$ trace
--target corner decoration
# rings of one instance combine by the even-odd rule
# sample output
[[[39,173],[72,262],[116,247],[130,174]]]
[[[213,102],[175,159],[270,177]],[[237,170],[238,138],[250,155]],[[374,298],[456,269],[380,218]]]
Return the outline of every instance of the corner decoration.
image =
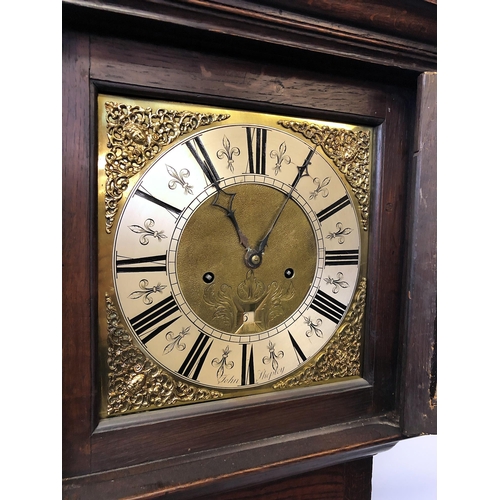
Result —
[[[368,229],[370,191],[369,186],[369,153],[370,137],[367,131],[355,131],[316,125],[305,122],[285,121],[280,121],[279,124],[288,129],[301,134],[314,144],[319,145],[327,156],[332,159],[340,171],[344,174],[352,189],[360,205],[364,231]]]
[[[108,364],[109,368],[108,387],[108,401],[107,412],[109,416],[134,411],[165,407],[178,403],[196,402],[217,399],[223,396],[221,392],[202,388],[198,388],[184,382],[176,380],[144,355],[133,343],[131,336],[120,322],[117,310],[110,297],[106,295],[106,305],[108,329]]]
[[[339,220],[331,216],[345,207],[357,218],[360,234],[367,231],[369,214],[370,174],[370,132],[359,127],[339,128],[298,121],[278,120],[256,126],[244,112],[200,112],[192,106],[173,106],[175,110],[120,103],[104,98],[101,105],[101,150],[103,191],[100,198],[104,211],[101,233],[104,262],[105,285],[100,293],[102,326],[101,345],[104,389],[102,415],[110,416],[232,397],[308,386],[361,375],[361,351],[366,293],[366,276],[349,273],[365,262],[365,236],[352,240],[353,219]],[[300,300],[306,305],[292,326],[267,321],[266,311],[281,310],[294,294],[293,269],[287,268],[281,289],[277,277],[262,280],[253,276],[261,264],[252,265],[233,287],[238,292],[247,282],[261,286],[250,290],[261,293],[245,301],[244,314],[236,311],[230,327],[210,320],[210,316],[224,313],[225,295],[219,290],[232,289],[224,282],[215,283],[212,273],[203,274],[204,290],[191,306],[199,318],[207,310],[205,322],[228,333],[218,337],[205,334],[198,321],[184,325],[178,303],[179,293],[164,281],[165,271],[170,281],[174,272],[182,287],[184,276],[171,263],[175,259],[157,251],[152,256],[136,257],[110,246],[107,235],[120,231],[112,229],[123,198],[132,196],[127,190],[158,159],[172,179],[168,185],[171,191],[180,185],[179,196],[197,196],[185,179],[190,174],[185,164],[170,165],[164,160],[176,145],[179,137],[189,135],[186,146],[219,194],[211,204],[203,204],[199,212],[213,218],[222,213],[210,207],[218,207],[234,218],[233,197],[243,201],[261,189],[268,190],[266,177],[281,190],[278,197],[289,191],[287,201],[302,177],[310,177],[303,183],[303,192],[313,205],[311,212],[321,222],[326,239],[319,254],[319,267],[335,266],[327,277],[316,270],[316,277],[308,281]],[[185,361],[192,368],[171,368],[150,355],[151,330],[143,334],[137,326],[150,309],[125,315],[115,275],[120,272],[123,280],[138,276],[140,290],[127,294],[131,301],[140,296],[147,307],[160,311],[166,319],[152,320],[166,343],[161,349],[164,356],[170,356],[175,350],[189,352]],[[356,203],[350,202],[347,194],[330,197],[335,175],[331,166],[319,176],[309,175],[307,165],[317,150],[311,144],[320,148],[343,176],[338,185],[349,186]],[[138,240],[142,248],[149,248],[149,240],[171,245],[174,235],[155,228],[156,217],[132,221],[127,230],[142,235]],[[222,120],[226,122],[224,130],[236,130],[230,139],[224,135],[209,144],[213,156],[222,162],[218,174],[203,143]],[[141,186],[140,197],[167,208],[179,228],[183,208],[170,205],[171,201],[159,202]],[[291,147],[295,140],[303,148],[306,143],[278,131],[278,125],[310,140],[308,159],[294,157],[301,149]],[[197,378],[204,360],[217,374],[216,382],[209,379],[200,384]],[[286,359],[293,356],[301,360],[296,368],[276,374]],[[148,288],[148,273],[162,271],[162,283]],[[289,165],[289,172],[300,170],[295,180],[279,181]],[[266,336],[264,352],[252,338],[262,331]],[[280,141],[266,151],[266,142],[273,130]],[[255,187],[247,180],[231,181],[232,177],[246,180],[249,173],[262,187]],[[258,381],[256,362],[265,364],[262,381]],[[230,234],[220,241],[232,240],[236,222],[231,218]],[[261,248],[252,244],[259,259],[268,259]],[[252,225],[243,218],[244,230],[252,237]],[[242,159],[247,147],[249,164],[242,170]],[[265,169],[265,154],[277,164]],[[346,288],[350,289],[348,299],[337,300]],[[284,338],[294,347],[288,353],[284,348]],[[166,296],[155,304],[152,298],[155,294]],[[315,342],[321,347],[314,351],[305,351]],[[239,324],[241,317],[252,318],[249,324]],[[250,249],[247,236],[239,241]],[[208,132],[192,135],[200,127]],[[345,241],[357,241],[351,248]],[[295,306],[285,316],[292,317]],[[279,333],[266,333],[271,328]]]
[[[105,202],[106,208],[106,231],[110,233],[118,208],[118,204],[129,184],[129,179],[139,173],[149,161],[153,160],[163,149],[181,136],[194,131],[199,127],[229,118],[228,114],[207,114],[159,109],[154,113],[150,107],[145,108],[111,102],[106,102],[108,145],[109,151],[106,155],[106,174],[107,178]]]

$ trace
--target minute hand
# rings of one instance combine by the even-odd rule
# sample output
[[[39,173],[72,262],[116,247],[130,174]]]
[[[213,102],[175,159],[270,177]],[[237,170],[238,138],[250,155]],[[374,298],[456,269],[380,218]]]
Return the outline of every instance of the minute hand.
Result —
[[[297,185],[303,176],[308,175],[308,167],[310,163],[315,150],[311,150],[302,165],[303,166],[298,167],[298,173],[292,184],[291,188],[288,193],[278,212],[265,236],[259,243],[257,250],[257,254],[261,255],[267,245],[268,240],[276,224],[288,201],[291,197]]]

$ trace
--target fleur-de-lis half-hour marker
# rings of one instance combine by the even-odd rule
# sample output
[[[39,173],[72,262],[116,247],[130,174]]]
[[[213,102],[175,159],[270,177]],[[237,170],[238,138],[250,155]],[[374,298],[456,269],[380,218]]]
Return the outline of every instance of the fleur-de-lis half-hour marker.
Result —
[[[153,230],[155,223],[153,219],[148,218],[145,221],[143,226],[138,225],[134,225],[128,226],[131,231],[138,234],[141,234],[139,241],[141,245],[148,245],[150,237],[156,239],[160,241],[167,238],[163,231],[157,231]]]
[[[343,244],[345,240],[345,236],[350,234],[353,230],[350,228],[343,228],[343,226],[341,222],[337,222],[336,226],[338,231],[334,232],[329,232],[329,234],[325,237],[328,239],[333,240],[331,239],[335,239],[337,240],[339,244]]]
[[[278,359],[282,359],[284,356],[284,352],[282,351],[275,352],[275,344],[270,341],[269,342],[268,346],[269,352],[269,356],[264,356],[262,360],[264,364],[272,363],[271,364],[272,368],[275,373],[278,370],[279,366]]]
[[[129,295],[129,298],[134,299],[138,299],[142,298],[143,302],[147,305],[152,304],[153,300],[150,295],[157,293],[161,293],[165,289],[167,285],[163,285],[159,283],[155,286],[150,287],[148,279],[142,279],[139,283],[139,288],[142,290],[137,290],[133,292]]]
[[[341,288],[346,288],[349,286],[348,282],[342,280],[343,276],[343,272],[338,272],[337,275],[337,279],[332,278],[329,276],[326,278],[324,278],[325,282],[331,285],[333,285],[333,293],[336,294],[340,289]]]
[[[281,171],[282,163],[289,164],[292,162],[290,156],[285,154],[287,149],[285,142],[282,142],[279,147],[279,151],[273,150],[270,153],[270,157],[277,160],[274,168],[275,176]]]
[[[183,328],[175,337],[172,331],[166,333],[165,337],[168,342],[166,346],[163,351],[163,354],[167,354],[171,352],[175,348],[180,351],[182,351],[186,348],[186,344],[181,342],[184,337],[189,334],[190,327]]]
[[[240,150],[237,146],[232,148],[229,139],[224,135],[222,142],[223,146],[223,149],[219,149],[216,154],[219,159],[223,159],[224,155],[227,159],[227,167],[232,173],[234,170],[234,161],[233,156],[240,156]]]
[[[323,333],[321,329],[318,327],[322,325],[322,318],[318,318],[315,324],[309,317],[304,317],[305,322],[309,328],[310,329],[306,331],[306,336],[309,337],[314,333],[317,337],[321,338],[323,337]]]
[[[323,198],[327,197],[329,193],[328,189],[325,187],[329,184],[330,180],[330,177],[327,177],[322,181],[317,177],[313,179],[313,183],[317,186],[315,190],[311,192],[309,198],[310,200],[314,199],[321,193]]]
[[[234,366],[234,362],[227,359],[230,353],[229,346],[227,346],[223,351],[221,359],[214,358],[210,364],[215,367],[218,366],[217,373],[217,379],[221,379],[224,375],[225,369],[232,369]]]
[[[190,171],[184,168],[179,171],[179,174],[175,168],[168,165],[166,165],[166,169],[169,174],[173,179],[169,181],[168,186],[171,190],[175,189],[179,184],[184,190],[184,194],[193,194],[193,187],[188,184],[184,179],[190,176]]]

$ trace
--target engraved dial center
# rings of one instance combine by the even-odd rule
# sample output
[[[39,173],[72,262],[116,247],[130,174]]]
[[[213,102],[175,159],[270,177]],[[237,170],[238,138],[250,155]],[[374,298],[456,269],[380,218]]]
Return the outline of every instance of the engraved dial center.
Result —
[[[220,331],[242,335],[262,332],[278,325],[295,312],[310,291],[316,273],[317,263],[317,249],[316,236],[309,219],[302,209],[293,199],[285,207],[262,255],[245,251],[240,244],[233,225],[223,212],[212,204],[214,195],[205,199],[195,210],[183,228],[176,255],[176,268],[180,290],[189,307],[203,322]],[[242,231],[248,236],[250,248],[256,248],[282,205],[286,194],[273,187],[256,183],[240,183],[223,188],[226,192],[235,194],[233,208]],[[206,275],[208,269],[213,280],[199,279]],[[251,265],[246,264],[246,258]]]

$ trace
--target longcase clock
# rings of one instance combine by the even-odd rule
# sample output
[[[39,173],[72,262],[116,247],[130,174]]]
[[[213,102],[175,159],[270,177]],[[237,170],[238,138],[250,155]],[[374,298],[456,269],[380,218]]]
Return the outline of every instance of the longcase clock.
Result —
[[[310,2],[252,1],[96,2],[63,1],[63,497],[69,499],[175,498],[179,499],[300,498],[370,499],[372,455],[388,449],[404,438],[435,431],[437,383],[435,365],[435,107],[435,4],[410,0],[395,8],[392,2]]]

